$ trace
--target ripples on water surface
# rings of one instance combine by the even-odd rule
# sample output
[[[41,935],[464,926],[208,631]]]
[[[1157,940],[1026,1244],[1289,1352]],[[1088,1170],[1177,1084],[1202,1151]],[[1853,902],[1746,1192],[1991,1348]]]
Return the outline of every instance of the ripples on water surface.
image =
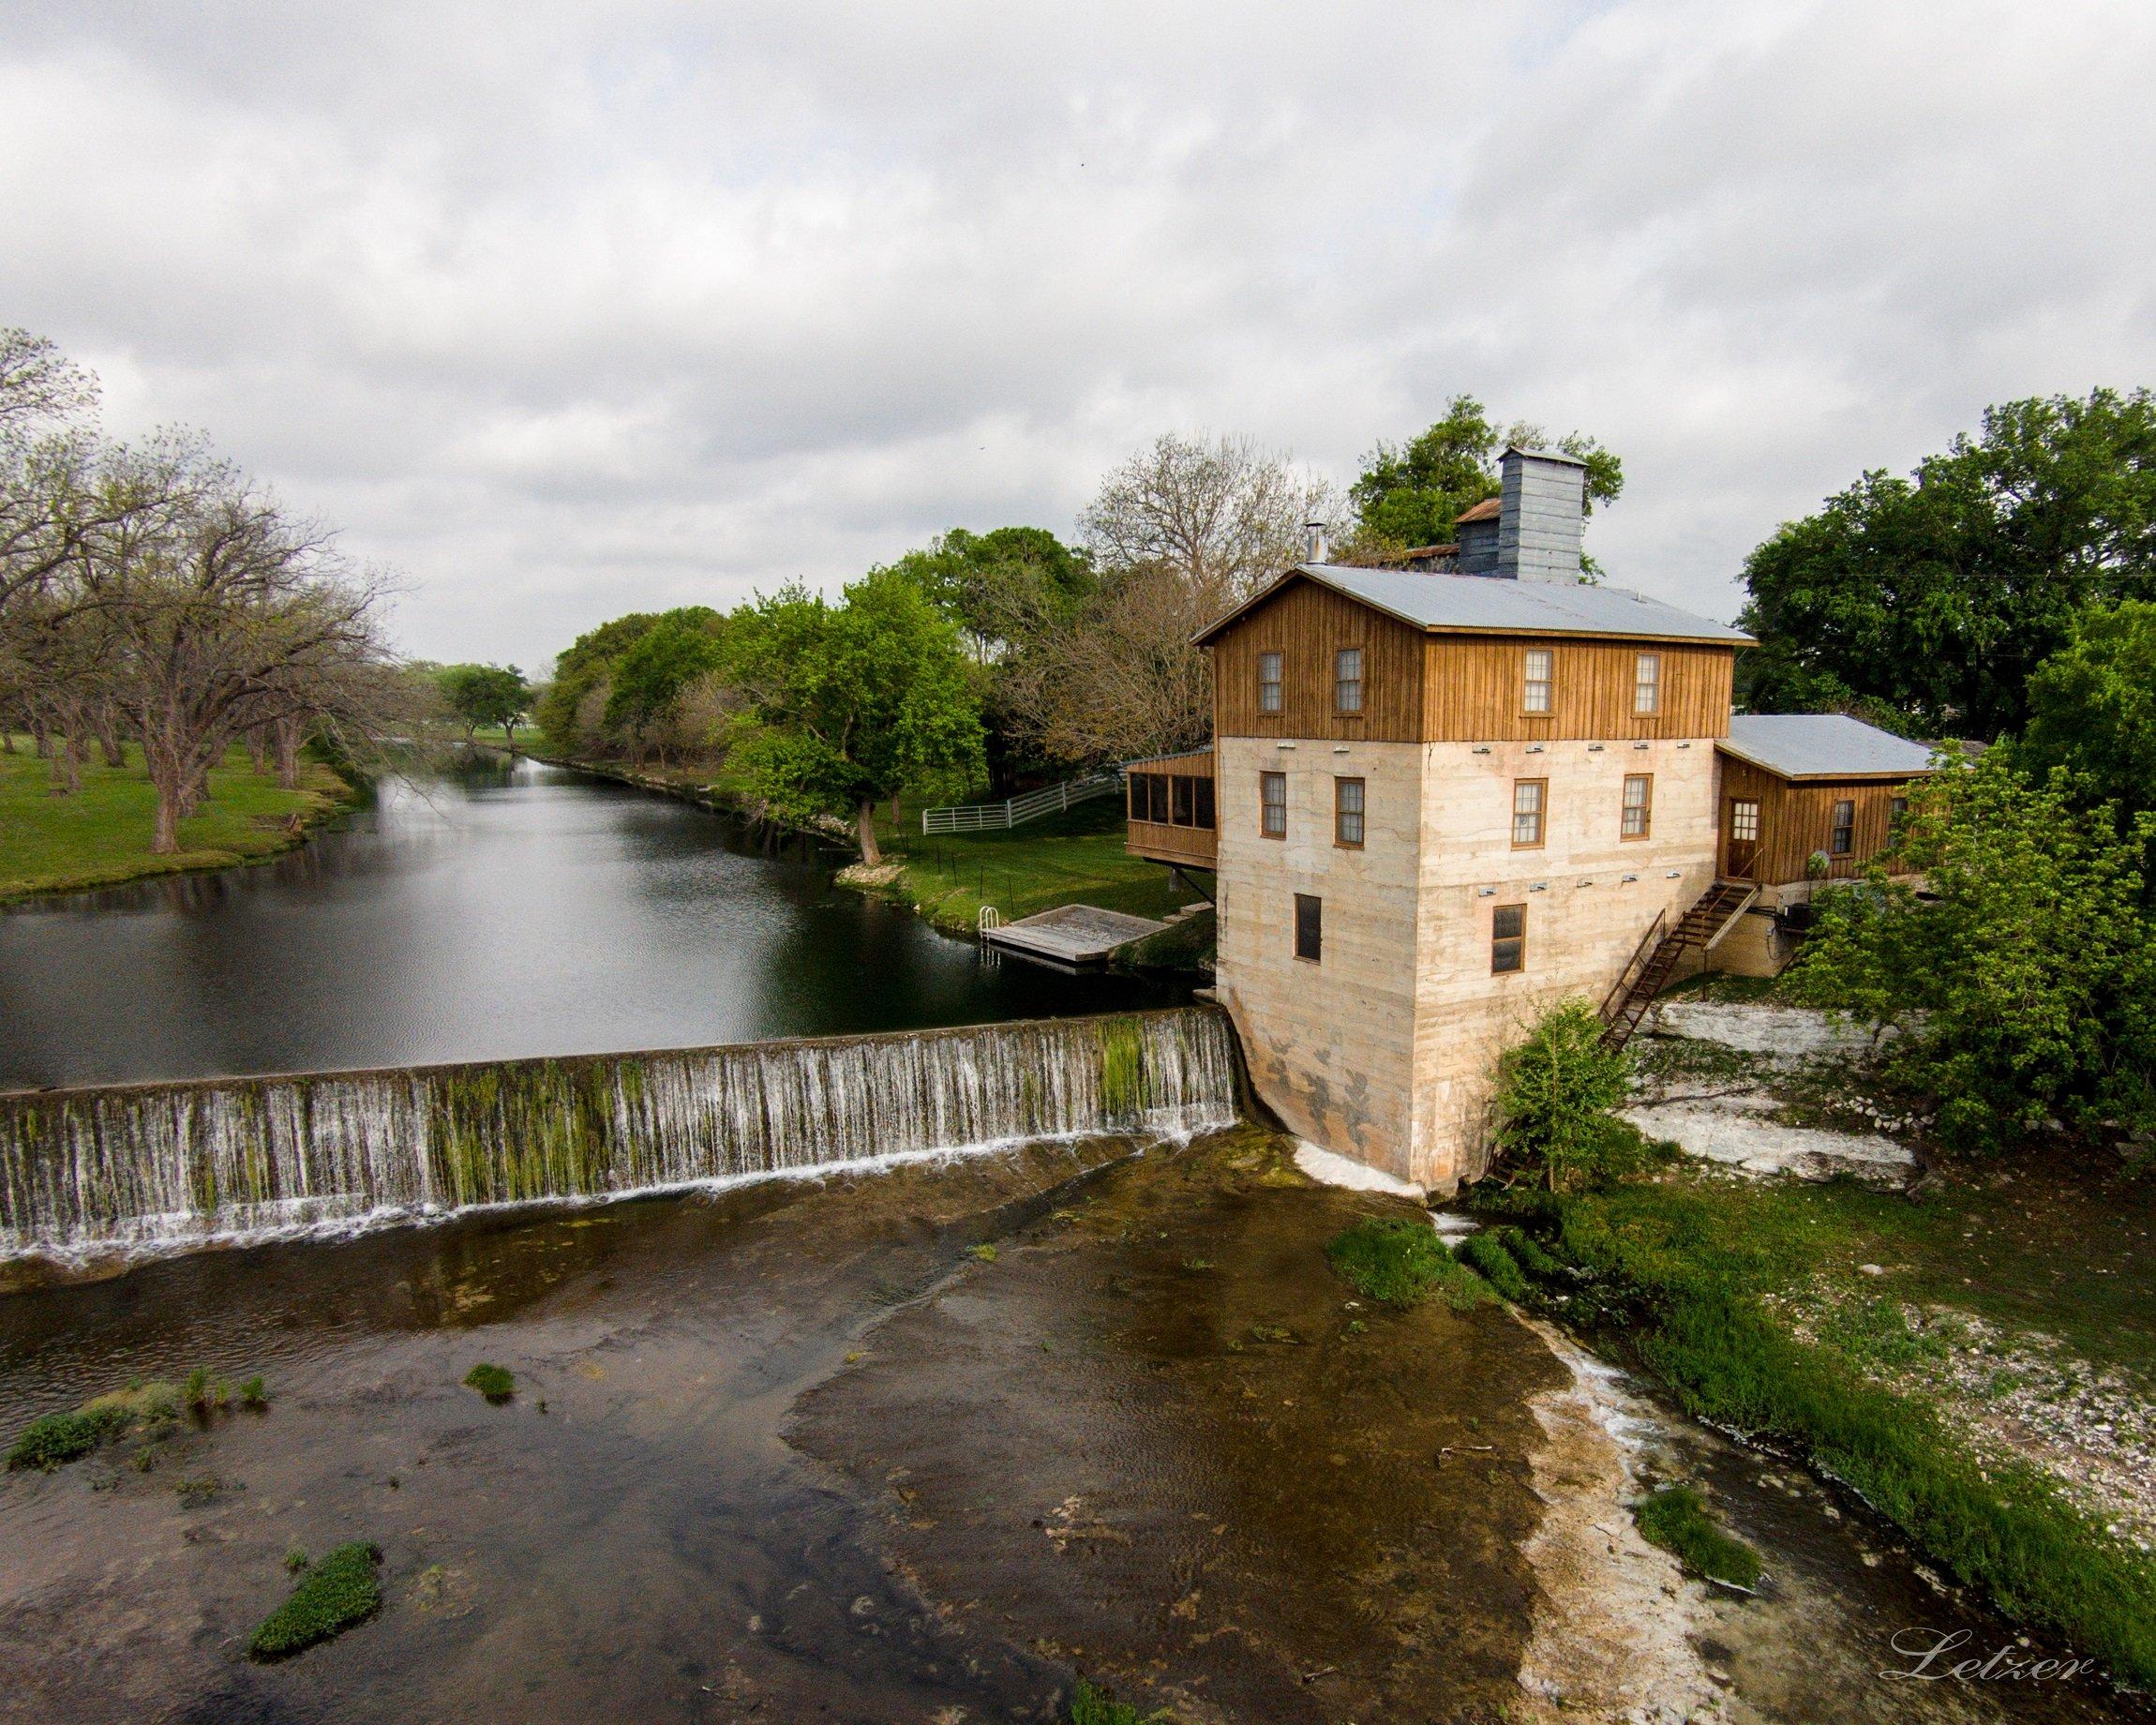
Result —
[[[1011,960],[991,968],[970,943],[946,938],[900,908],[832,888],[829,862],[770,853],[720,816],[679,801],[527,761],[414,786],[394,781],[348,825],[272,863],[25,905],[0,915],[0,1088],[361,1067],[718,1043],[779,1036],[841,1034],[1167,1004],[1179,996],[1122,978],[1071,978]]]

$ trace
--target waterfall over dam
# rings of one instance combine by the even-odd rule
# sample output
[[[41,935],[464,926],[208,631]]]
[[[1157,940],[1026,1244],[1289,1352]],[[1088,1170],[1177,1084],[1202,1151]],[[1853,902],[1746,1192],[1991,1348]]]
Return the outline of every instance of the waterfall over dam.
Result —
[[[994,1024],[921,1032],[615,1055],[0,1094],[0,1257],[263,1236],[491,1205],[609,1196],[925,1152],[981,1149],[1014,1141],[1101,1134],[1177,1135],[1230,1123],[1237,1115],[1234,1056],[1228,1022],[1216,1009],[1190,1008],[1112,1016]]]

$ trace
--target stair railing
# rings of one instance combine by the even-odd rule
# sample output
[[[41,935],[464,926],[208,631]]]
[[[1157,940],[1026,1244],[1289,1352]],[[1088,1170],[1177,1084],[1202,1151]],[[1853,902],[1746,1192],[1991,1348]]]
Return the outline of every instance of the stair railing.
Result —
[[[1605,1023],[1612,1022],[1615,1014],[1621,1008],[1629,989],[1642,973],[1667,931],[1668,914],[1666,908],[1657,913],[1603,1001],[1599,1014]]]

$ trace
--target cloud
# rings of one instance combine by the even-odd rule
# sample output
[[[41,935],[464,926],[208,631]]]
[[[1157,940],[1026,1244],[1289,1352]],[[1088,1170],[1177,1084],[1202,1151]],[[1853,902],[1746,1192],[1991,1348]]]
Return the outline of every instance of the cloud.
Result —
[[[1866,466],[1904,467],[2009,396],[2145,381],[2156,255],[2139,99],[2156,69],[2156,15],[2144,6],[1654,4],[1288,8],[1103,6],[1041,19],[1032,8],[483,5],[299,8],[19,4],[0,48],[0,319],[45,331],[104,373],[114,429],[188,421],[409,581],[397,627],[415,652],[540,662],[581,630],[626,608],[735,600],[794,577],[829,588],[948,525],[1032,521],[1064,532],[1104,468],[1165,428],[1246,431],[1346,477],[1375,439],[1411,434],[1463,389],[1505,416],[1591,431],[1625,456],[1631,484],[1593,532],[1614,578],[1726,616],[1744,551]]]

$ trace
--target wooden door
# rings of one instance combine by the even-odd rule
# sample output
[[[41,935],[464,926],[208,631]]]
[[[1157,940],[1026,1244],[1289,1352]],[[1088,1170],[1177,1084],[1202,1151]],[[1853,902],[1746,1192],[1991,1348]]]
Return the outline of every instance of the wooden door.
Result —
[[[1729,879],[1750,880],[1755,878],[1760,840],[1761,806],[1758,799],[1733,798],[1726,799],[1723,831],[1722,876]]]

